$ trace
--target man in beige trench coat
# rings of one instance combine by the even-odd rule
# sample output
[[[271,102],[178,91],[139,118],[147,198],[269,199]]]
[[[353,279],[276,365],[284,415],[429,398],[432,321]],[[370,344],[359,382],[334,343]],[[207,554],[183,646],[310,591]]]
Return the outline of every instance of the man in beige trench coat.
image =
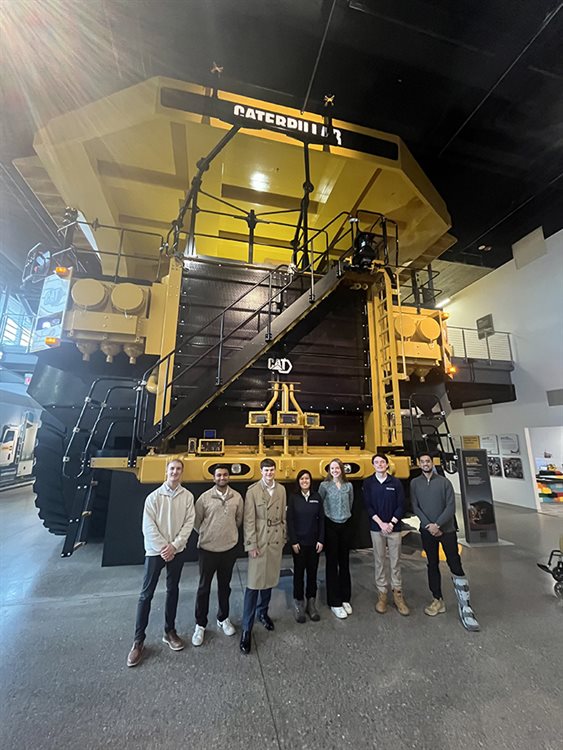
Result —
[[[275,464],[273,460],[266,458],[260,464],[262,479],[249,487],[245,499],[243,524],[245,548],[248,553],[248,574],[247,587],[245,592],[240,649],[244,654],[249,654],[251,647],[251,633],[256,614],[266,630],[274,630],[274,624],[268,614],[268,609],[272,588],[278,584],[283,549],[286,539],[286,489],[275,481]]]

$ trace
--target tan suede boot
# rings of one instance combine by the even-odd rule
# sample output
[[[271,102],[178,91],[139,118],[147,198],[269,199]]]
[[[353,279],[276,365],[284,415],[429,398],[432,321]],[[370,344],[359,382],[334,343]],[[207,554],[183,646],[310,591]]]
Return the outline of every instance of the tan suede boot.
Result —
[[[404,616],[407,616],[411,613],[406,603],[400,590],[393,590],[393,596],[394,604],[400,614]]]
[[[387,611],[388,603],[387,592],[378,592],[378,599],[375,605],[375,608],[378,613],[383,614]]]

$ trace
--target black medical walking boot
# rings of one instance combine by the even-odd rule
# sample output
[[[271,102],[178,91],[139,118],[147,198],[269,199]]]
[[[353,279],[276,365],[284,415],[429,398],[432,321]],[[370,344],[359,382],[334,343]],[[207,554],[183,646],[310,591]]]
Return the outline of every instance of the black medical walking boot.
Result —
[[[242,631],[240,643],[240,651],[246,655],[250,653],[251,649],[251,631]]]

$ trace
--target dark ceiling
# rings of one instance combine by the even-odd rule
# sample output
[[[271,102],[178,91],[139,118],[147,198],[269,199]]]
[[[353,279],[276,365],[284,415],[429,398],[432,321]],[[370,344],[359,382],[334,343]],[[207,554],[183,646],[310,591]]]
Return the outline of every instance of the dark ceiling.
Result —
[[[497,267],[511,258],[511,244],[541,224],[547,237],[563,226],[563,4],[552,0],[489,0],[488,4],[465,0],[408,0],[217,0],[11,0],[0,5],[5,76],[3,80],[1,163],[10,169],[12,158],[31,154],[33,132],[53,116],[158,74],[206,84],[213,60],[224,67],[222,87],[302,108],[329,16],[330,21],[307,108],[315,111],[325,94],[335,94],[335,117],[401,135],[446,201],[458,242],[443,258]],[[3,170],[0,249],[10,260],[5,269],[21,267],[27,248],[47,235],[43,223],[31,220],[30,212],[15,195],[15,188]]]

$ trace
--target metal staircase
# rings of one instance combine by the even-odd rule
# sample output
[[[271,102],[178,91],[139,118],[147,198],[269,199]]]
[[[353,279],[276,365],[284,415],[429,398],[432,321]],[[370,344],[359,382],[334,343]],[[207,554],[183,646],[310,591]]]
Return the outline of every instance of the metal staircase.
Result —
[[[438,396],[430,393],[413,393],[404,404],[408,412],[405,422],[405,446],[415,456],[424,450],[440,457],[442,465],[449,474],[457,472],[456,459],[456,450],[447,422],[446,413]]]
[[[339,286],[342,276],[342,264],[339,260],[321,277],[310,271],[306,274],[291,275],[286,283],[279,284],[279,268],[273,270],[195,332],[181,340],[172,352],[157,362],[143,378],[144,385],[158,367],[159,379],[156,396],[157,407],[155,424],[147,425],[146,417],[148,395],[144,387],[138,391],[135,433],[140,444],[150,446],[172,438],[244,372],[333,291]],[[248,315],[235,317],[234,326],[227,331],[227,314],[241,309],[252,294],[256,294],[257,288],[265,286],[268,291],[256,308]],[[188,365],[175,367],[175,359],[189,357]],[[302,289],[304,279],[308,290],[297,294],[295,289]],[[288,295],[292,300],[288,305],[284,295]],[[181,397],[172,399],[173,391]]]

